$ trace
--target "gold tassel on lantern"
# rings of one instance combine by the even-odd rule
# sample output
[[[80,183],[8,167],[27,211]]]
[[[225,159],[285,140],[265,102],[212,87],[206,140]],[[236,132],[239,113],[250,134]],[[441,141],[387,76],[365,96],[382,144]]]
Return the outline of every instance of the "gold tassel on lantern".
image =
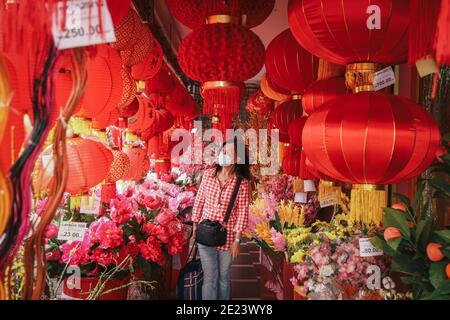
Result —
[[[304,184],[303,180],[297,177],[294,177],[293,184],[293,192],[295,193],[304,192]]]
[[[341,187],[334,182],[322,180],[320,180],[319,185],[318,201],[323,201],[321,200],[325,199],[329,198],[335,195],[336,196],[336,200],[339,202],[341,190]]]
[[[359,185],[353,185],[351,192],[350,215],[349,220],[353,222],[359,222],[368,225],[380,225],[382,221],[382,210],[386,205],[387,197],[386,192],[383,186],[379,186],[368,184],[361,184]]]

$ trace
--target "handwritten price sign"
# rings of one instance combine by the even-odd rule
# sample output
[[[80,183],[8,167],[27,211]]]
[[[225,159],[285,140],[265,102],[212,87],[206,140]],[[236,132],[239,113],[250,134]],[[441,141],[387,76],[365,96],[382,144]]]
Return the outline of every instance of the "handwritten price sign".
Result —
[[[116,40],[111,16],[105,1],[101,1],[101,6],[99,9],[97,2],[93,1],[77,0],[68,0],[65,8],[64,3],[60,1],[53,16],[52,30],[54,42],[59,49],[64,49],[80,47],[106,43],[115,42]],[[66,19],[64,29],[62,26],[64,15]],[[103,29],[103,33],[100,27],[100,14]]]
[[[368,257],[379,256],[383,255],[383,251],[373,246],[371,242],[370,243],[370,238],[360,238],[359,240],[360,256],[363,257]]]
[[[338,203],[338,198],[337,194],[333,193],[325,196],[320,199],[320,207],[323,208],[335,205]]]
[[[393,70],[392,67],[387,67],[382,70],[375,73],[373,82],[374,84],[374,90],[377,91],[387,87],[395,84],[395,75]]]
[[[87,228],[86,223],[74,222],[61,222],[57,238],[58,240],[67,241],[82,241]]]

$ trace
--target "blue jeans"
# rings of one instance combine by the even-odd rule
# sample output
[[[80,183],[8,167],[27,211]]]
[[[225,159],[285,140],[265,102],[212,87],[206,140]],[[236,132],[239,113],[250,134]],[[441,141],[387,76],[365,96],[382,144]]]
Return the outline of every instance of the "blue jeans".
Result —
[[[203,272],[202,300],[230,300],[231,278],[231,265],[232,263],[231,250],[223,251],[216,250],[214,247],[210,247],[198,244],[198,246]]]

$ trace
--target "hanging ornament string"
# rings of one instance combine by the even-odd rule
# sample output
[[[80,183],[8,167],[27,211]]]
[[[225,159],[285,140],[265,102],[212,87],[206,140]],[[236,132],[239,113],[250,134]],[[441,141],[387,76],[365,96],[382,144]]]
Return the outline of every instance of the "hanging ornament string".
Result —
[[[23,295],[23,299],[39,300],[45,287],[45,274],[46,270],[44,245],[46,229],[53,219],[60,203],[65,190],[68,178],[68,165],[66,149],[66,141],[67,125],[81,99],[85,89],[87,80],[86,63],[86,57],[84,49],[73,49],[71,52],[72,77],[73,83],[71,94],[64,109],[61,112],[59,120],[56,125],[53,143],[53,151],[55,166],[53,180],[43,214],[35,232],[26,243],[25,247],[26,271],[26,278]],[[36,274],[34,279],[34,267],[36,264]]]

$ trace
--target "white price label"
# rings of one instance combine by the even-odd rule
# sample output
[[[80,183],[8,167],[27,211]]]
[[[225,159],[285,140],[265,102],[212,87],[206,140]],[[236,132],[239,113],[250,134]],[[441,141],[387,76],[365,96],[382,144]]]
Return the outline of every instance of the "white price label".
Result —
[[[307,192],[315,192],[316,190],[315,184],[313,180],[304,180],[304,191]]]
[[[94,198],[92,197],[82,197],[81,200],[80,209],[80,213],[84,214],[88,214],[95,215],[99,214],[101,205],[101,201],[100,197],[95,196]]]
[[[68,0],[65,9],[63,1],[59,1],[53,16],[52,27],[53,38],[56,45],[59,49],[63,49],[74,48],[113,42],[116,41],[111,15],[105,1],[101,2],[100,10],[96,1],[78,0]],[[64,17],[65,15],[65,25],[63,29],[62,26]]]
[[[394,85],[396,81],[395,80],[395,75],[393,70],[392,67],[387,67],[375,73],[373,83],[375,92],[376,91],[378,91],[391,85]]]
[[[320,207],[323,208],[331,206],[338,204],[338,197],[336,193],[332,193],[321,198],[320,201]]]
[[[363,257],[368,257],[379,256],[383,255],[383,251],[377,248],[370,242],[370,238],[360,238],[359,241],[360,256]]]
[[[294,202],[299,203],[307,203],[307,193],[301,192],[297,192],[296,194],[295,192]]]
[[[87,227],[86,228],[86,223],[76,222],[61,222],[57,238],[58,240],[67,241],[83,241],[84,235],[86,231]]]

